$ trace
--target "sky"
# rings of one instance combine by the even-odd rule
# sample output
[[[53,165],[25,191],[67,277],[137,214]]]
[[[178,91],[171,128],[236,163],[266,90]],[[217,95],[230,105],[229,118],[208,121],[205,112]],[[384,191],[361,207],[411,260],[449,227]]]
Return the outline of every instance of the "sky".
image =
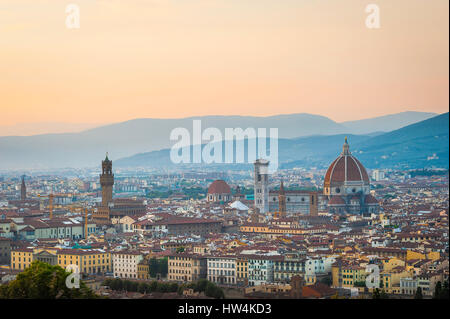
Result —
[[[0,0],[0,127],[32,122],[109,123],[138,118],[176,118],[206,115],[242,115],[265,116],[277,114],[308,113],[324,115],[338,122],[366,118],[410,110],[442,113],[448,110],[449,101],[448,0],[282,0]],[[366,6],[370,3],[377,4],[380,10],[380,29],[366,28]],[[66,28],[67,3],[77,4],[80,10],[80,29]]]

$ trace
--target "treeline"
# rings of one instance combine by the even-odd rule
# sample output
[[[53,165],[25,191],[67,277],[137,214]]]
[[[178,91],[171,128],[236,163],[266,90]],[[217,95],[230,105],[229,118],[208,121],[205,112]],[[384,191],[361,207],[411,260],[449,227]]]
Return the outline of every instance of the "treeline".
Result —
[[[185,284],[180,285],[178,292],[180,295],[186,289],[193,289],[195,293],[196,292],[204,293],[205,295],[206,296],[218,299],[224,299],[225,296],[223,290],[215,284],[205,279],[201,279],[199,280],[191,283]]]
[[[115,291],[139,292],[143,294],[155,292],[165,293],[176,292],[180,295],[182,295],[183,291],[190,288],[197,292],[203,293],[209,297],[220,299],[224,298],[224,293],[222,289],[213,283],[205,279],[200,279],[199,281],[180,285],[178,283],[172,282],[171,283],[154,281],[150,282],[140,282],[115,278],[117,279],[106,279],[102,285],[106,286]]]
[[[79,283],[79,288],[69,288],[66,282],[66,280],[71,274],[61,267],[57,265],[53,266],[40,261],[35,261],[22,272],[18,274],[16,279],[6,284],[0,285],[0,299],[95,299],[100,297],[93,292],[81,279]],[[72,279],[71,283],[75,284],[76,279]]]
[[[158,273],[162,276],[160,277],[166,277],[168,272],[168,259],[169,258],[166,257],[162,258],[158,258],[160,259],[155,258],[151,258],[149,261],[149,273],[150,277],[155,278],[156,278]]]

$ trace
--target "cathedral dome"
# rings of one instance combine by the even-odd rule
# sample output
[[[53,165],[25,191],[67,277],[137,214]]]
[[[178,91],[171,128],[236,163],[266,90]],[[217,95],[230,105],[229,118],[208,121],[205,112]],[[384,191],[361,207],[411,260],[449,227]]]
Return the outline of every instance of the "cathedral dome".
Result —
[[[346,137],[343,147],[343,150],[339,157],[335,159],[329,167],[325,175],[324,184],[324,193],[327,195],[340,195],[362,193],[367,194],[369,191],[369,177],[365,168],[350,152]]]

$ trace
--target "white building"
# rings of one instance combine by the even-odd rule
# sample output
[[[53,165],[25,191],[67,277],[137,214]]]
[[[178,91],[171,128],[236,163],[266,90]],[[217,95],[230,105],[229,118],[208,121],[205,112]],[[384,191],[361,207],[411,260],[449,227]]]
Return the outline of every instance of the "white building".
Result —
[[[140,252],[130,251],[121,251],[119,252],[114,252],[112,255],[113,269],[114,277],[127,278],[138,278],[138,263],[144,258]]]
[[[372,179],[376,181],[380,181],[385,179],[385,175],[384,171],[378,170],[374,170],[372,173]]]
[[[235,285],[237,280],[236,265],[236,258],[227,256],[215,256],[207,258],[207,272],[208,280],[215,283],[223,285]]]

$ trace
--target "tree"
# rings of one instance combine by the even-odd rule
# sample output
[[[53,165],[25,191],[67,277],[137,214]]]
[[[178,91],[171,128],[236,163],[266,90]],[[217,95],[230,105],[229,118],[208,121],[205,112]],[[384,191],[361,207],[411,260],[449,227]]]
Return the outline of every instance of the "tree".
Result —
[[[373,291],[372,298],[375,299],[381,299],[380,291],[379,288],[377,288]]]
[[[66,278],[71,274],[58,265],[53,266],[40,261],[35,261],[21,273],[17,275],[17,278],[6,285],[1,286],[0,293],[0,299],[4,298],[9,299],[93,299],[98,297],[91,289],[86,286],[84,282],[80,281],[80,288],[68,288],[66,284]]]
[[[223,299],[224,297],[224,293],[222,289],[211,282],[208,282],[206,286],[205,293],[206,296],[211,297],[218,299]]]
[[[149,286],[147,283],[142,282],[140,283],[139,283],[137,291],[140,293],[144,294],[150,291]]]
[[[325,277],[321,280],[321,284],[322,283],[328,286],[331,286],[332,282],[332,279],[329,277]],[[365,282],[364,285],[365,287]]]
[[[418,287],[415,294],[414,299],[423,299],[422,288],[420,287]]]
[[[435,290],[433,295],[433,299],[449,299],[449,285],[448,281],[444,281],[444,282],[443,286],[442,284],[439,280],[435,286]]]
[[[433,295],[433,299],[440,299],[440,298],[442,291],[442,285],[440,281],[438,281],[435,286],[435,290]]]

